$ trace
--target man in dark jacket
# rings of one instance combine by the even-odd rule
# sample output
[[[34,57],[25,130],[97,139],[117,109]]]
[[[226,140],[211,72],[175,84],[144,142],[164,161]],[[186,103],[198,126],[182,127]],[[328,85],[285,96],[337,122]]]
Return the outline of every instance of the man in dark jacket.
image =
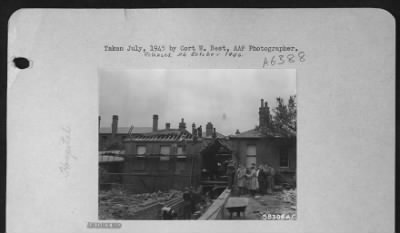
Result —
[[[273,192],[274,185],[275,169],[267,163],[266,165],[265,163],[266,171],[266,190],[267,194],[272,194]]]
[[[265,194],[266,184],[266,178],[267,180],[265,169],[263,165],[259,165],[259,167],[257,171],[257,176],[259,184],[259,191],[261,195]]]
[[[235,168],[233,163],[228,163],[227,168],[227,170],[226,174],[228,178],[228,188],[232,190],[235,176]]]
[[[186,219],[191,219],[192,209],[193,204],[192,199],[191,191],[187,188],[185,188],[185,190],[183,194],[184,205],[183,210],[183,218]]]

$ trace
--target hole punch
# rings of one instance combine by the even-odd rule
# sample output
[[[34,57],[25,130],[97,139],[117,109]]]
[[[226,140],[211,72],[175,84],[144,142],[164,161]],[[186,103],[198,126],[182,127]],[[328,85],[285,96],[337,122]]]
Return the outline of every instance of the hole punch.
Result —
[[[14,64],[17,68],[21,69],[25,69],[29,67],[30,65],[30,63],[28,59],[23,57],[17,57],[13,59]]]

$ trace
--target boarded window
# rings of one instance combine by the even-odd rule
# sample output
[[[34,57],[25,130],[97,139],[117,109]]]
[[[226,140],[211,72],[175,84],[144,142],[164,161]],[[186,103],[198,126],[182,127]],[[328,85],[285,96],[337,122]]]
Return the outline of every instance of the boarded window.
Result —
[[[146,146],[137,146],[136,149],[136,154],[138,155],[142,155],[146,154]]]
[[[289,168],[289,163],[288,148],[284,147],[281,147],[280,150],[280,167],[283,168]]]
[[[170,146],[160,146],[160,154],[163,155],[169,155],[170,153]]]

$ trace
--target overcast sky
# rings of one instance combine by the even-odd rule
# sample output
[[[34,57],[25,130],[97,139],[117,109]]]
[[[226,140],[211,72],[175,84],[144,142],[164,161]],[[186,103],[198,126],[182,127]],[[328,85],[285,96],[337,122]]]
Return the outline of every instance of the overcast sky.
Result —
[[[123,71],[99,69],[100,85],[100,97],[99,101],[100,107],[101,127],[111,127],[112,115],[119,115],[119,126],[151,127],[153,114],[159,114],[159,128],[165,128],[165,122],[171,122],[171,128],[178,128],[178,123],[183,117],[190,132],[193,121],[197,126],[202,125],[204,132],[207,122],[212,122],[217,131],[225,135],[233,134],[238,129],[242,132],[254,128],[258,123],[258,110],[261,98],[267,101],[271,109],[276,105],[276,97],[283,97],[286,102],[290,95],[296,94],[296,77],[295,70],[276,69],[270,70],[249,70],[245,69],[227,70],[218,69],[210,70],[129,70]]]

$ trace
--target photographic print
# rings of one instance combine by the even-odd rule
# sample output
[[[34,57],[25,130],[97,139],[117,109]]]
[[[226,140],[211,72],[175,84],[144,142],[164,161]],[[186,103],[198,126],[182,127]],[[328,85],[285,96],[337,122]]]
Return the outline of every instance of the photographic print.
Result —
[[[218,69],[190,70],[131,70],[99,69],[99,166],[99,220],[106,220],[222,220],[227,219],[266,220],[295,220],[297,211],[296,172],[296,143],[297,121],[296,71],[292,69],[259,70],[255,69],[231,70]]]
[[[394,232],[395,214],[395,103],[396,25],[392,14],[382,9],[351,8],[241,9],[126,9],[69,9],[39,8],[19,9],[11,15],[8,21],[7,91],[6,232],[104,232],[112,229],[116,232],[216,232]],[[365,217],[380,214],[380,218]],[[255,220],[243,223],[235,220]]]

